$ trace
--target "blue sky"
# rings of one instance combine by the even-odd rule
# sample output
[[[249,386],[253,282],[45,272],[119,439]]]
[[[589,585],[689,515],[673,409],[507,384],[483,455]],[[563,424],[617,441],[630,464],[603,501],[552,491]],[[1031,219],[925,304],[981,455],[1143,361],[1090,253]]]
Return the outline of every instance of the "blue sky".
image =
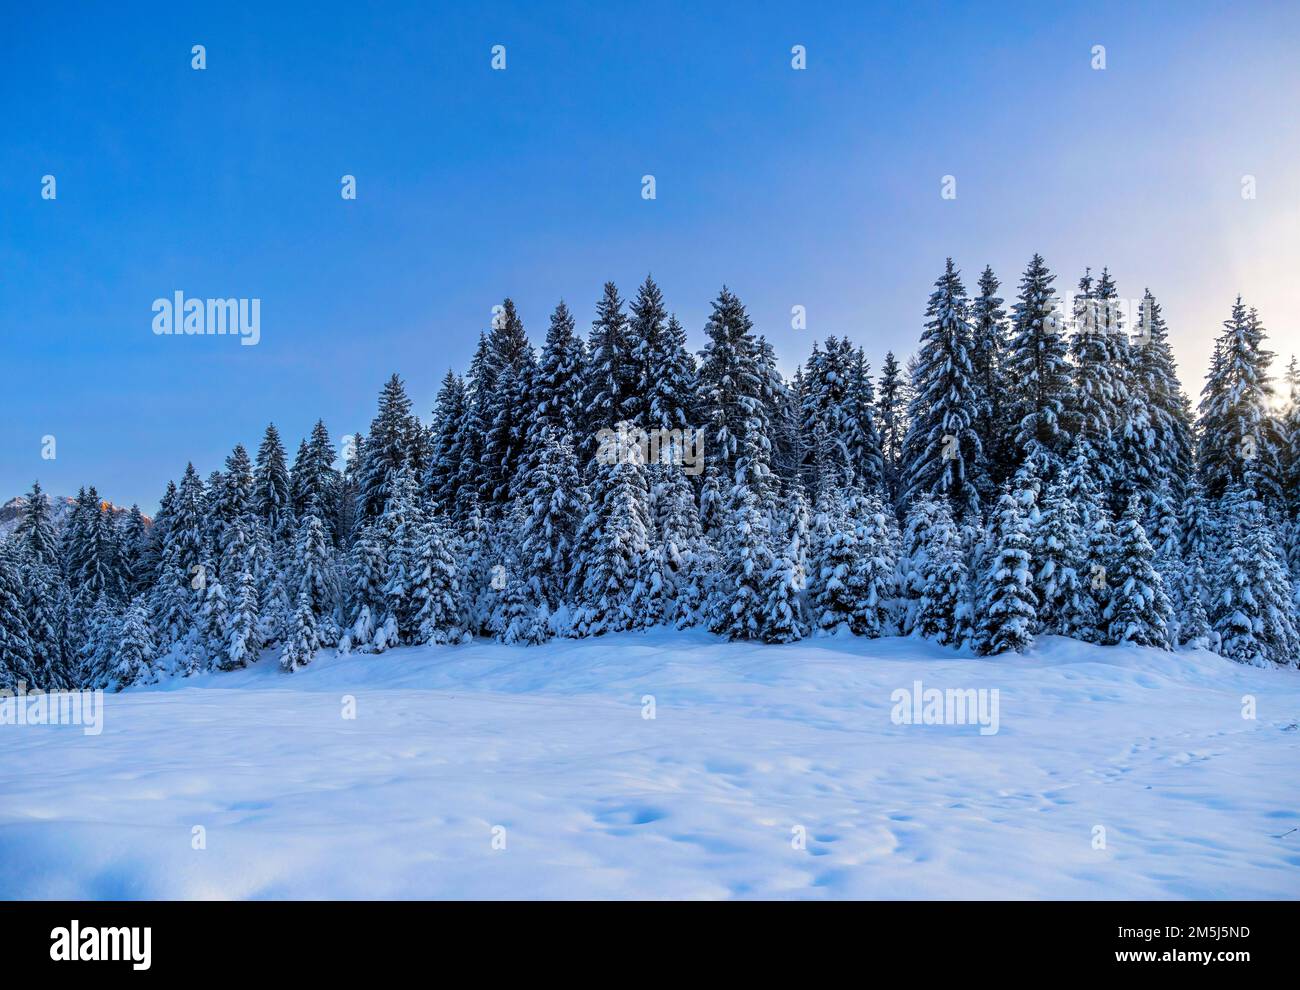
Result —
[[[148,510],[189,459],[206,474],[241,440],[252,450],[272,419],[292,452],[318,416],[336,436],[367,427],[381,382],[396,369],[425,417],[447,367],[463,370],[496,302],[513,297],[536,344],[561,296],[586,327],[606,278],[628,293],[651,271],[699,347],[709,302],[724,282],[738,292],[790,372],[820,336],[843,333],[865,346],[876,367],[886,350],[911,351],[932,282],[951,253],[972,285],[984,263],[995,266],[1008,297],[1034,250],[1072,287],[1085,266],[1109,265],[1127,298],[1150,286],[1164,306],[1186,384],[1196,394],[1212,340],[1237,291],[1258,307],[1280,353],[1300,350],[1299,6],[1292,4],[569,3],[325,4],[32,5],[0,12],[0,451],[0,500],[27,489],[35,476],[55,494],[94,482],[104,497]],[[190,296],[261,298],[261,342],[153,335],[151,303],[180,289]],[[357,200],[339,197],[342,175],[357,176]],[[656,176],[657,200],[641,199],[641,175]],[[792,70],[790,48],[806,45],[807,70]],[[941,176],[956,176],[957,199],[940,198]],[[807,307],[808,329],[790,328],[794,304]],[[193,44],[206,46],[207,69],[191,69]],[[506,45],[506,71],[489,66],[495,44]],[[57,178],[57,200],[40,198],[45,174]],[[1242,175],[1255,175],[1257,199],[1242,199]],[[57,459],[41,459],[43,436],[56,437]],[[1106,69],[1093,70],[1091,49],[1105,45]]]

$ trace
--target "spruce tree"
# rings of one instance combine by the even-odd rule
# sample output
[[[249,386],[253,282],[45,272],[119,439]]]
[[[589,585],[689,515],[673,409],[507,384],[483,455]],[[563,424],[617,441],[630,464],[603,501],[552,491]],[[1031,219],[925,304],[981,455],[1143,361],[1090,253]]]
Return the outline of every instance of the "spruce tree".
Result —
[[[357,518],[364,522],[381,516],[391,496],[395,478],[403,467],[418,472],[419,468],[411,462],[412,440],[421,426],[411,412],[411,403],[401,378],[393,373],[381,392],[377,413],[371,424],[364,447],[364,460],[360,470],[360,490],[358,495]]]
[[[783,577],[771,552],[768,522],[752,492],[738,484],[733,491],[728,521],[719,548],[719,580],[716,597],[709,605],[711,631],[733,640],[766,639],[790,634],[797,625],[791,616],[783,614],[789,606],[789,596],[781,596],[769,603],[772,590],[771,581],[781,582]],[[773,612],[767,609],[768,604],[773,604]]]
[[[538,438],[539,452],[523,485],[521,502],[523,511],[520,556],[525,579],[537,600],[545,602],[551,611],[557,610],[569,597],[570,577],[578,560],[577,532],[589,510],[587,494],[580,477],[576,458],[568,434],[555,432],[544,426]]]
[[[1014,306],[1011,339],[1008,345],[1004,377],[1009,395],[1007,414],[1013,426],[1017,466],[1026,459],[1041,458],[1052,472],[1057,468],[1070,443],[1062,418],[1070,391],[1070,375],[1062,321],[1054,311],[1052,284],[1055,278],[1048,270],[1041,256],[1035,254],[1021,279],[1018,299]]]
[[[157,650],[150,631],[148,619],[148,611],[143,597],[138,597],[131,602],[122,617],[115,641],[108,678],[118,692],[129,686],[152,683],[158,678],[154,667]]]
[[[647,426],[671,430],[676,429],[687,430],[697,426],[698,387],[695,360],[687,348],[686,331],[674,315],[670,315],[666,326],[649,358],[659,370],[653,380]]]
[[[454,543],[443,519],[436,514],[428,519],[418,534],[418,541],[413,558],[412,577],[412,591],[414,610],[415,642],[440,644],[455,643],[461,640],[460,599],[460,585]]]
[[[899,365],[892,351],[886,354],[881,370],[881,375],[877,391],[876,421],[879,427],[881,441],[883,480],[890,505],[897,505],[901,493],[902,445],[905,434],[906,412],[902,405],[902,386]]]
[[[586,362],[585,346],[575,331],[575,319],[562,299],[552,313],[536,379],[538,423],[575,438],[585,423],[582,401],[582,385]]]
[[[1164,589],[1164,581],[1155,567],[1155,552],[1148,540],[1142,521],[1144,510],[1140,499],[1133,496],[1117,527],[1115,556],[1112,567],[1108,569],[1108,580],[1112,585],[1112,595],[1104,617],[1109,623],[1109,642],[1169,649],[1170,643],[1168,625],[1171,613],[1170,603]]]
[[[266,526],[272,540],[278,542],[291,540],[294,530],[291,487],[285,452],[277,428],[269,423],[257,453],[254,475],[254,508]]]
[[[596,442],[596,435],[600,430],[614,429],[618,423],[637,415],[635,342],[628,331],[628,319],[623,310],[623,303],[613,282],[607,282],[588,339],[583,398],[583,419],[585,434],[579,442],[579,457],[584,464],[590,465]]]
[[[28,551],[36,561],[49,567],[57,566],[60,552],[51,517],[49,497],[42,491],[39,481],[34,481],[31,490],[26,497],[14,536]]]
[[[743,482],[756,489],[764,485],[770,447],[764,415],[764,384],[757,359],[758,345],[752,330],[752,323],[741,301],[724,286],[715,302],[705,329],[708,342],[700,354],[699,383],[700,410],[705,444],[711,465],[716,465],[727,481]]]
[[[1087,639],[1094,636],[1098,617],[1092,596],[1087,586],[1088,574],[1085,568],[1087,549],[1078,506],[1070,496],[1064,481],[1049,485],[1044,496],[1038,518],[1033,527],[1031,556],[1034,564],[1034,589],[1039,602],[1038,613],[1041,633]]]
[[[581,635],[595,635],[634,628],[643,621],[645,612],[653,607],[645,578],[651,552],[651,519],[644,465],[631,458],[619,458],[615,462],[596,466],[590,509],[579,530],[577,545],[584,548],[572,575],[581,588],[576,628]]]
[[[858,635],[874,639],[890,632],[891,610],[896,594],[897,555],[892,510],[886,509],[876,490],[867,495],[856,492],[850,496],[850,517],[854,526],[854,555],[847,583],[852,604],[851,631]]]
[[[970,607],[966,597],[968,583],[961,532],[954,520],[947,498],[939,498],[929,531],[924,566],[921,574],[922,586],[914,624],[914,632],[941,645],[959,647],[969,637],[971,630]]]
[[[424,477],[424,488],[427,494],[437,502],[444,512],[455,516],[459,508],[461,485],[462,463],[467,452],[462,430],[467,410],[468,398],[464,381],[449,369],[437,396],[433,418],[430,461]]]
[[[909,412],[910,427],[904,442],[904,498],[909,500],[925,492],[949,498],[956,519],[977,518],[980,511],[980,478],[985,469],[983,445],[974,425],[982,405],[971,361],[971,329],[967,317],[968,299],[951,257],[930,298],[912,387],[913,396]]]
[[[988,502],[995,500],[998,489],[1010,476],[1015,462],[1014,437],[1010,435],[1007,408],[1009,385],[1005,375],[1008,346],[1007,316],[1003,298],[998,295],[1001,283],[987,265],[980,276],[978,284],[979,293],[970,302],[970,322],[972,339],[970,353],[973,382],[979,399],[979,407],[974,417],[974,425],[984,455],[985,469],[981,476],[981,501]]]
[[[813,572],[811,583],[812,619],[816,634],[826,636],[845,635],[851,632],[858,604],[850,587],[851,576],[858,557],[857,530],[842,496],[837,490],[831,489],[819,500],[814,528]]]
[[[298,597],[291,628],[280,657],[280,663],[283,670],[292,673],[310,663],[319,647],[315,615],[311,600],[306,592],[301,592]]]
[[[39,685],[40,681],[36,663],[27,612],[24,607],[20,571],[16,557],[7,540],[0,542],[0,689],[14,691],[21,682],[30,688]]]
[[[1276,481],[1279,473],[1277,440],[1268,409],[1273,392],[1268,373],[1273,354],[1262,347],[1266,336],[1253,311],[1248,311],[1238,296],[1217,347],[1217,359],[1204,387],[1200,409],[1199,444],[1200,474],[1209,498],[1220,499],[1231,485],[1243,483],[1249,473],[1265,502],[1275,504],[1281,497]]]
[[[1024,653],[1032,646],[1037,623],[1037,600],[1032,585],[1032,565],[1028,523],[1021,498],[1009,488],[1005,488],[996,505],[992,521],[991,550],[979,588],[978,623],[975,636],[975,645],[978,652],[987,655],[1010,651]]]
[[[1234,483],[1226,490],[1223,502],[1224,521],[1218,539],[1209,615],[1222,655],[1239,662],[1263,667],[1271,663],[1287,666],[1295,665],[1300,654],[1300,639],[1296,630],[1294,590],[1278,553],[1274,533],[1259,497],[1248,483]]]

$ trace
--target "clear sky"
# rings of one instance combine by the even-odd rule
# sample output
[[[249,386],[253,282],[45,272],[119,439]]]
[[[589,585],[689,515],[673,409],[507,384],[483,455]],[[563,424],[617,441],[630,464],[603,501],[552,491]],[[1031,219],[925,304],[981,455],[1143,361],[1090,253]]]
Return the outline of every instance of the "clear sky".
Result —
[[[1071,289],[1085,266],[1109,265],[1125,298],[1150,287],[1164,307],[1186,387],[1197,395],[1212,340],[1238,291],[1258,308],[1280,354],[1300,350],[1300,3],[1199,3],[542,3],[5,4],[0,20],[0,500],[28,489],[34,476],[57,495],[94,482],[105,498],[149,510],[189,459],[207,474],[239,440],[252,450],[272,419],[292,452],[318,416],[335,436],[367,428],[382,381],[397,370],[426,420],[447,367],[463,371],[494,304],[511,295],[538,345],[555,301],[565,297],[585,329],[605,279],[629,293],[651,271],[698,347],[709,302],[724,282],[738,293],[790,372],[821,336],[844,333],[863,345],[877,368],[886,349],[911,352],[931,285],[951,253],[971,287],[984,263],[993,264],[1009,297],[1034,250]],[[180,290],[189,296],[261,298],[261,340],[154,335],[152,302]],[[808,329],[791,329],[791,306],[807,307]],[[356,176],[356,201],[339,196],[342,175]],[[492,46],[506,46],[506,71],[491,69]],[[807,69],[791,68],[791,46],[806,46]],[[657,199],[642,199],[642,175],[655,175]],[[190,68],[194,44],[206,46],[206,69]],[[42,199],[42,176],[55,176],[57,199]],[[956,199],[941,198],[942,176],[956,177]],[[56,437],[56,459],[41,459],[44,436]],[[1105,45],[1105,69],[1093,69],[1093,46]],[[1245,175],[1255,176],[1256,199],[1241,196]]]

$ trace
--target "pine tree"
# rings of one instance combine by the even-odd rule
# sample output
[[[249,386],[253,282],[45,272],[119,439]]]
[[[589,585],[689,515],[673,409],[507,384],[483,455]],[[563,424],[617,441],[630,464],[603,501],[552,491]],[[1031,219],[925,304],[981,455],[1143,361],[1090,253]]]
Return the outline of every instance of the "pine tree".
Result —
[[[520,549],[521,565],[532,595],[555,612],[568,598],[570,579],[578,557],[577,532],[589,509],[587,495],[580,478],[576,457],[567,434],[556,434],[548,427],[543,427],[539,439],[539,452],[522,488],[523,517]]]
[[[1209,608],[1211,624],[1220,642],[1221,655],[1240,662],[1260,666],[1272,663],[1291,667],[1300,657],[1300,635],[1296,629],[1294,589],[1278,552],[1275,536],[1261,502],[1249,484],[1232,484],[1223,499],[1224,525],[1220,537],[1213,583],[1213,597]]]
[[[1139,325],[1131,347],[1133,390],[1143,395],[1151,427],[1155,468],[1149,489],[1156,491],[1166,484],[1175,500],[1182,498],[1194,460],[1193,420],[1190,403],[1182,389],[1160,306],[1148,288],[1144,295]],[[1134,454],[1130,439],[1126,444],[1126,459]]]
[[[1123,366],[1115,360],[1115,351],[1109,331],[1109,321],[1098,317],[1102,307],[1089,270],[1080,281],[1075,307],[1075,332],[1070,342],[1070,353],[1073,360],[1073,384],[1067,418],[1070,434],[1087,452],[1102,492],[1117,492],[1123,474],[1120,445],[1124,427],[1123,419],[1129,400]]]
[[[597,315],[589,335],[583,397],[583,418],[585,434],[579,448],[580,460],[589,464],[596,442],[596,434],[601,430],[614,429],[616,424],[637,414],[635,342],[628,331],[628,319],[623,310],[623,303],[613,282],[605,282],[603,298],[597,303]]]
[[[686,331],[674,315],[670,315],[663,333],[657,338],[656,345],[650,353],[650,359],[658,369],[650,397],[648,426],[666,429],[692,429],[696,421],[696,412],[698,404],[698,387],[695,360],[687,348]]]
[[[932,542],[932,533],[941,499],[928,492],[917,495],[909,505],[905,519],[897,565],[897,586],[902,602],[900,624],[902,635],[910,635],[914,628],[918,605],[925,586],[926,554]]]
[[[254,509],[263,521],[273,541],[286,541],[291,539],[294,529],[291,487],[284,448],[278,431],[273,424],[269,424],[257,452],[254,476]]]
[[[452,514],[457,511],[460,499],[463,458],[467,455],[462,429],[468,406],[468,397],[464,381],[449,369],[437,396],[433,419],[430,462],[424,478],[424,490],[437,502],[444,512]]]
[[[385,542],[387,566],[384,588],[385,620],[400,642],[410,643],[418,630],[415,618],[418,607],[413,594],[415,556],[424,522],[424,515],[418,503],[415,481],[410,472],[403,465],[394,480],[381,522],[381,530]],[[384,638],[391,639],[387,631]]]
[[[901,494],[902,446],[905,433],[906,412],[902,405],[902,384],[898,363],[892,351],[886,353],[882,367],[877,397],[876,421],[879,425],[882,453],[883,482],[890,504],[897,505]]]
[[[812,591],[814,628],[820,636],[844,635],[851,631],[858,604],[850,587],[850,579],[858,557],[857,531],[842,497],[837,490],[829,490],[818,503],[815,526]]]
[[[494,583],[497,591],[490,624],[496,639],[507,645],[535,645],[546,641],[550,636],[548,607],[530,589],[524,568],[521,562],[519,533],[523,526],[524,510],[516,501],[510,508],[495,541],[496,556],[500,561],[498,574]]]
[[[538,422],[555,430],[575,438],[585,423],[582,401],[582,384],[586,361],[585,346],[575,331],[575,319],[562,299],[551,316],[536,380]]]
[[[1188,583],[1182,551],[1182,532],[1169,487],[1166,482],[1153,496],[1148,513],[1146,528],[1154,551],[1154,567],[1161,577],[1170,608],[1170,616],[1167,624],[1171,647],[1182,642],[1181,627],[1187,612],[1188,603],[1186,593]]]
[[[281,668],[290,673],[294,672],[310,663],[319,647],[317,638],[316,621],[312,603],[306,592],[300,592],[293,618],[292,630],[285,643],[280,659]]]
[[[412,461],[413,438],[422,427],[411,411],[411,403],[401,378],[393,373],[381,392],[377,413],[367,434],[360,474],[360,491],[358,495],[357,518],[364,522],[379,517],[390,499],[395,478],[403,467],[418,474],[419,469]]]
[[[970,357],[974,386],[980,402],[973,424],[980,441],[986,467],[981,476],[981,501],[995,501],[998,489],[1010,476],[1016,461],[1013,436],[1009,435],[1007,407],[1009,385],[1004,372],[1009,344],[1004,299],[998,295],[1001,284],[990,267],[986,266],[978,282],[979,293],[970,303],[971,346]]]
[[[708,588],[710,555],[689,479],[679,466],[659,464],[648,467],[648,481],[665,582],[665,593],[658,619],[673,621],[680,629],[699,623],[705,610]]]
[[[849,356],[848,402],[845,410],[847,431],[845,440],[852,469],[852,483],[862,491],[874,491],[884,482],[884,472],[881,439],[875,423],[875,396],[869,366],[863,350],[859,348]],[[771,365],[771,374],[779,380],[773,357]]]
[[[904,442],[904,498],[909,500],[925,492],[949,497],[956,518],[978,517],[980,510],[980,476],[985,471],[983,447],[974,425],[981,403],[970,358],[971,330],[967,317],[968,302],[965,289],[950,257],[930,299],[912,387],[913,397],[909,411],[910,427]]]
[[[594,635],[633,628],[643,621],[645,611],[652,607],[645,580],[645,572],[651,552],[650,534],[652,528],[644,466],[633,459],[623,458],[614,463],[597,465],[593,483],[591,507],[579,530],[577,545],[586,549],[572,575],[581,587],[581,604],[575,627],[581,635]]]
[[[492,402],[493,413],[484,436],[480,458],[480,499],[484,506],[502,506],[516,495],[516,486],[527,466],[528,432],[532,427],[536,404],[533,398],[534,379],[537,373],[536,358],[512,301],[506,298],[489,336],[490,353],[495,364],[495,392]]]
[[[667,332],[668,315],[661,291],[651,276],[647,276],[629,307],[630,312],[627,329],[631,350],[630,404],[626,418],[647,429],[659,425],[652,411],[662,369],[659,361],[664,355],[664,338]]]
[[[892,512],[886,509],[875,490],[869,495],[855,493],[851,496],[850,517],[854,526],[854,555],[847,583],[852,606],[851,630],[858,635],[874,638],[887,634],[890,624],[890,609],[896,593],[897,554]]]
[[[207,502],[203,484],[192,464],[188,464],[181,483],[177,490],[162,549],[159,577],[151,593],[152,627],[157,637],[159,648],[164,651],[185,639],[194,628],[209,574],[209,554],[204,539]]]
[[[257,640],[258,600],[255,583],[251,567],[246,558],[243,564],[233,577],[235,591],[233,605],[229,612],[224,632],[224,648],[218,660],[218,667],[223,670],[240,669],[256,659]]]
[[[109,677],[119,691],[129,686],[152,683],[158,678],[153,665],[156,658],[157,649],[150,632],[147,608],[143,597],[136,597],[123,615],[115,641]]]
[[[975,645],[978,652],[985,655],[1012,651],[1024,653],[1032,646],[1037,619],[1037,600],[1032,585],[1029,528],[1021,498],[1009,488],[1004,488],[993,514],[991,552],[980,585],[978,616]]]
[[[762,587],[765,595],[760,626],[760,636],[764,642],[775,643],[795,642],[808,635],[808,627],[803,614],[802,593],[806,583],[805,569],[801,559],[805,554],[796,531],[789,539],[781,541],[772,557],[772,563],[762,577]]]
[[[227,633],[230,621],[229,606],[224,587],[219,579],[214,578],[207,583],[202,595],[202,603],[199,619],[199,633],[203,639],[204,661],[205,670],[219,667],[225,658],[227,649]]]
[[[711,464],[719,468],[724,478],[748,485],[757,490],[765,486],[770,449],[763,412],[764,385],[757,360],[758,346],[752,331],[752,323],[739,299],[724,287],[712,305],[712,312],[705,328],[708,341],[700,356],[699,389],[704,440]]]
[[[1262,347],[1266,336],[1252,310],[1248,312],[1238,296],[1217,347],[1217,359],[1202,393],[1199,429],[1200,474],[1209,498],[1221,498],[1229,486],[1242,483],[1250,474],[1266,502],[1274,505],[1281,499],[1278,487],[1278,445],[1267,408],[1273,392],[1267,371],[1274,355]]]
[[[325,526],[320,514],[320,505],[313,496],[300,520],[294,546],[293,571],[299,596],[305,595],[311,605],[316,622],[318,646],[327,647],[336,645],[339,639],[337,625],[333,618],[334,604],[337,597],[333,556]]]
[[[782,636],[782,624],[789,630],[792,619],[782,616],[782,605],[788,607],[788,599],[777,599],[774,612],[769,613],[766,607],[772,590],[769,579],[778,569],[769,545],[770,533],[766,517],[759,509],[754,495],[744,485],[737,485],[733,492],[728,522],[719,549],[720,578],[716,596],[709,606],[712,632],[734,640],[748,640]]]
[[[1069,447],[1069,438],[1062,420],[1070,388],[1067,346],[1062,330],[1062,322],[1054,310],[1052,284],[1055,278],[1048,270],[1041,256],[1035,254],[1021,280],[1018,300],[1013,307],[1013,328],[1006,359],[1004,377],[1009,395],[1007,415],[1013,425],[1014,441],[1017,450],[1015,467],[1027,459],[1042,458],[1053,471]]]
[[[968,582],[961,533],[955,522],[947,499],[939,497],[928,535],[929,539],[921,578],[923,582],[914,627],[916,633],[941,645],[959,647],[970,636],[971,628],[970,606],[966,598]]]
[[[853,422],[858,396],[854,395],[856,354],[850,342],[831,336],[826,339],[824,352],[815,343],[804,372],[800,414],[806,461],[804,474],[807,483],[815,493],[831,488],[846,489],[852,485],[859,472],[851,440],[854,431]]]
[[[292,502],[296,518],[300,519],[314,502],[333,543],[336,539],[336,525],[341,478],[334,466],[334,448],[327,429],[322,420],[317,420],[309,440],[303,442],[291,475]]]
[[[412,592],[414,608],[415,642],[443,644],[459,642],[461,638],[460,599],[460,585],[453,541],[442,518],[436,515],[428,519],[419,532],[412,568]]]
[[[352,649],[369,652],[376,647],[375,634],[385,610],[384,588],[388,570],[387,553],[381,535],[379,522],[364,525],[350,550],[348,565],[348,577],[351,595],[351,622],[345,643],[340,645],[344,653]],[[378,645],[379,652],[388,645],[385,641]]]
[[[0,542],[0,689],[14,691],[21,682],[32,688],[40,683],[33,647],[28,615],[23,603],[20,568],[8,540]]]
[[[14,536],[28,551],[36,561],[49,567],[57,566],[60,553],[51,518],[49,497],[44,494],[38,481],[34,481],[32,488],[26,497]]]
[[[1065,483],[1060,481],[1047,487],[1038,518],[1033,528],[1031,554],[1034,565],[1034,588],[1039,604],[1038,612],[1041,633],[1088,639],[1095,635],[1097,616],[1085,573],[1086,542],[1078,506],[1070,496]]]
[[[1134,497],[1117,526],[1114,566],[1108,569],[1108,581],[1112,583],[1111,599],[1104,616],[1109,623],[1109,642],[1169,649],[1168,625],[1171,609],[1161,576],[1155,568],[1155,553],[1148,540],[1142,522],[1143,508],[1140,499]]]

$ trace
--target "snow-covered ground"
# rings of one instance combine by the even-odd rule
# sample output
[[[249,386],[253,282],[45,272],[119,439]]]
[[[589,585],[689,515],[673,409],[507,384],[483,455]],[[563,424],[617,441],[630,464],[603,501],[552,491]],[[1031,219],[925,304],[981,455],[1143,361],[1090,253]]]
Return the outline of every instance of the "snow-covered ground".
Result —
[[[1248,898],[1300,896],[1300,787],[1300,672],[1242,668],[1209,655],[1100,648],[1049,638],[1027,657],[971,658],[912,640],[816,640],[780,647],[723,643],[702,633],[651,632],[525,648],[491,644],[398,650],[379,657],[321,654],[311,667],[290,677],[268,658],[251,670],[177,681],[107,697],[103,731],[96,737],[70,726],[0,726],[0,895],[9,898],[392,898]],[[999,689],[998,732],[982,735],[976,725],[895,725],[891,693],[923,687]],[[1243,718],[1244,695],[1254,696],[1258,718]]]

